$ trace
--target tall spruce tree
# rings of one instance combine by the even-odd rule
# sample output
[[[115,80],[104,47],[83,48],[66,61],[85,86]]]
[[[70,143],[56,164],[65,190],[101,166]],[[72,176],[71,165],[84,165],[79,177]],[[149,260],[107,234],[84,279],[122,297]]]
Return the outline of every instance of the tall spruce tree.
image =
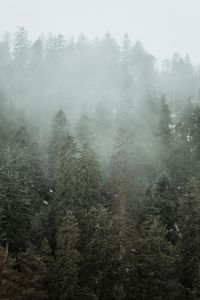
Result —
[[[178,236],[176,225],[177,219],[177,213],[178,203],[177,196],[174,189],[172,184],[168,176],[163,172],[159,177],[157,181],[152,188],[147,191],[145,199],[144,206],[145,213],[147,217],[150,221],[158,217],[161,223],[166,229],[168,233],[168,237],[171,241],[175,241]]]
[[[79,161],[80,153],[74,138],[72,135],[68,134],[63,141],[63,144],[60,151],[59,162],[59,171],[57,179],[57,188],[56,192],[57,204],[60,209],[60,211],[61,217],[65,211],[71,210],[77,216],[84,204],[80,196],[80,168]]]
[[[150,226],[149,229],[145,230],[145,234],[141,242],[141,250],[139,256],[139,262],[138,266],[139,276],[139,285],[140,289],[138,298],[134,299],[153,299],[183,299],[184,291],[183,287],[179,284],[177,276],[175,271],[176,257],[177,252],[175,247],[166,239],[167,235],[167,232],[165,228],[158,220],[159,219],[155,219]]]
[[[12,300],[10,299],[17,300],[21,300],[20,294],[19,279],[19,275],[17,271],[15,269],[15,261],[6,253],[4,249],[0,248],[0,297],[1,299],[5,299]]]
[[[88,209],[94,206],[101,202],[101,176],[99,164],[95,153],[88,142],[85,142],[80,152],[80,172],[81,190],[81,194],[82,204],[83,209]]]
[[[80,255],[77,250],[77,246],[79,238],[79,229],[77,221],[72,212],[68,210],[63,218],[62,222],[58,228],[57,239],[57,266],[58,282],[57,299],[67,299],[71,300],[78,299],[78,266]]]
[[[192,178],[186,187],[185,194],[181,200],[180,215],[180,223],[181,235],[182,237],[180,243],[180,253],[181,257],[180,262],[180,276],[183,284],[186,288],[190,290],[193,296],[192,300],[193,299],[198,299],[200,296],[200,256],[199,252],[200,242],[200,219],[199,215],[200,209],[200,188],[199,183],[196,179]]]
[[[120,258],[119,225],[117,221],[113,218],[112,213],[108,211],[108,209],[99,205],[89,210],[86,215],[86,229],[84,233],[84,238],[80,247],[81,257],[79,274],[81,298],[94,299],[122,299],[123,293],[123,279]]]
[[[55,116],[52,123],[52,131],[50,139],[48,155],[48,177],[52,185],[52,187],[54,187],[56,179],[58,175],[59,161],[60,150],[63,143],[64,139],[67,134],[68,130],[67,131],[68,122],[66,118],[65,113],[61,110],[59,110]]]
[[[172,121],[169,108],[166,102],[165,96],[163,96],[161,100],[160,113],[160,118],[158,126],[158,136],[160,137],[162,145],[166,147],[167,147],[170,145],[172,136],[171,132],[171,128],[173,124]]]
[[[130,136],[128,130],[121,128],[118,132],[116,140],[113,154],[111,164],[111,176],[110,180],[111,182],[111,186],[112,200],[113,208],[119,211],[124,215],[128,206],[134,202],[134,194],[133,185],[132,181],[133,175],[131,156],[132,152],[131,151],[131,145]]]

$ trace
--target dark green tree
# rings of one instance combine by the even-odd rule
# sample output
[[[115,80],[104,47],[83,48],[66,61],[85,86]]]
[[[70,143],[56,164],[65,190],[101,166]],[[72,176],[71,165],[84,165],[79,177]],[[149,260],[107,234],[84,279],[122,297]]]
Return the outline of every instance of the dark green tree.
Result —
[[[40,300],[46,299],[47,297],[46,291],[44,291],[41,284],[42,282],[42,269],[43,267],[40,259],[34,254],[30,248],[28,248],[25,252],[21,252],[18,256],[16,261],[16,265],[19,275],[19,280],[21,296],[21,299]]]
[[[161,100],[160,113],[160,118],[158,126],[158,136],[160,137],[162,145],[166,148],[167,147],[170,145],[172,137],[172,129],[173,123],[171,117],[170,111],[168,106],[166,102],[165,96],[163,96]]]
[[[176,260],[176,256],[177,252],[175,247],[167,239],[167,231],[157,219],[154,219],[148,230],[147,229],[145,235],[141,241],[141,250],[139,256],[139,263],[138,267],[139,275],[139,287],[140,285],[139,299],[179,299],[183,299],[184,291],[183,287],[179,283],[177,277],[175,268]]]
[[[29,202],[27,201],[26,194],[18,189],[19,187],[15,181],[15,177],[10,177],[6,179],[3,186],[1,186],[0,201],[0,238],[4,243],[8,252],[16,255],[20,250],[25,250],[29,242],[30,234],[30,217],[31,215]]]
[[[80,178],[82,191],[81,192],[81,196],[83,204],[83,209],[88,209],[96,205],[101,202],[101,175],[99,163],[97,159],[96,155],[94,151],[91,147],[89,143],[86,142],[82,147],[82,149],[80,152],[80,170],[81,176]]]
[[[111,166],[111,173],[110,177],[111,187],[112,201],[112,205],[115,210],[120,211],[123,216],[126,213],[127,209],[130,205],[134,206],[136,204],[134,200],[133,174],[132,156],[131,137],[127,129],[121,128],[118,132],[116,140],[112,157]]]
[[[53,186],[55,185],[55,182],[58,175],[59,162],[59,158],[61,147],[64,141],[64,139],[68,131],[67,130],[68,123],[65,114],[62,110],[59,110],[55,116],[52,123],[52,131],[50,139],[48,155],[48,175],[49,179]]]
[[[67,299],[71,300],[73,299],[77,299],[78,291],[78,263],[80,259],[80,255],[77,249],[77,246],[79,238],[79,228],[76,219],[70,210],[68,210],[63,218],[61,225],[58,229],[57,240],[57,264],[58,272],[57,270],[58,276],[58,299]]]
[[[77,216],[83,206],[83,202],[80,196],[80,192],[81,188],[80,183],[80,171],[79,160],[80,154],[76,143],[72,135],[68,134],[63,141],[63,144],[60,151],[59,162],[59,171],[57,179],[57,189],[56,194],[57,204],[60,208],[60,213],[62,217],[65,211],[72,210],[75,215]]]
[[[20,294],[19,279],[19,275],[15,268],[15,261],[9,256],[8,255],[4,249],[0,248],[0,297],[1,299],[5,299],[12,300],[10,299],[17,300],[21,300]]]
[[[181,280],[183,284],[186,288],[190,290],[193,295],[193,299],[198,299],[200,295],[200,276],[199,278],[200,270],[200,263],[199,265],[200,257],[199,253],[200,241],[200,219],[199,215],[200,207],[200,199],[199,197],[200,193],[200,189],[199,182],[193,178],[192,178],[186,187],[185,193],[181,201],[181,205],[179,213],[180,217],[180,230],[181,234],[180,249],[181,256],[180,263],[180,272]]]
[[[146,217],[150,220],[158,217],[161,223],[166,229],[168,233],[168,237],[171,241],[175,241],[178,236],[176,225],[177,219],[177,213],[178,203],[177,196],[174,189],[172,184],[168,176],[164,173],[162,173],[153,187],[147,190],[147,191],[144,203],[144,210]]]
[[[81,256],[79,276],[81,298],[94,299],[122,299],[123,293],[122,272],[121,268],[120,255],[119,226],[118,222],[113,217],[111,213],[105,208],[100,205],[99,206],[92,208],[87,212],[86,217],[87,222],[86,225],[86,230],[84,233],[84,237],[80,246]]]

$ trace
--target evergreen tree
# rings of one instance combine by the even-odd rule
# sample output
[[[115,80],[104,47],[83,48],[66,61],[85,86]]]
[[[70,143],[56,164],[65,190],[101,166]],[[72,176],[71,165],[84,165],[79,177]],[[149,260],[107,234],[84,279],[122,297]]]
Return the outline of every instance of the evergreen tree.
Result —
[[[79,231],[78,224],[75,217],[69,209],[66,213],[58,230],[57,239],[57,250],[58,284],[58,299],[77,299],[78,291],[78,264],[80,255],[77,250],[77,245],[79,238]]]
[[[169,109],[165,99],[165,96],[163,96],[161,100],[160,117],[158,128],[158,135],[160,136],[161,142],[162,143],[164,147],[169,147],[170,143],[171,143],[172,135],[171,128],[173,124],[171,118]]]
[[[119,230],[119,225],[110,212],[105,208],[99,205],[98,207],[92,208],[87,212],[86,217],[87,222],[86,225],[86,230],[80,246],[81,256],[79,276],[80,282],[80,288],[81,296],[79,297],[90,299],[122,299],[123,294],[122,273],[120,265],[120,253]]]
[[[95,153],[88,143],[84,143],[84,144],[80,153],[80,158],[81,186],[82,187],[81,196],[83,205],[83,209],[87,209],[97,205],[97,204],[101,202],[101,177],[99,164]]]
[[[19,27],[15,34],[14,45],[14,57],[17,64],[19,68],[25,68],[28,60],[28,52],[30,44],[29,40],[28,39],[28,34],[25,28],[23,27]]]
[[[0,295],[1,299],[16,300],[28,300],[26,299],[34,300],[41,300],[46,299],[46,293],[41,288],[39,284],[39,269],[40,263],[38,259],[29,251],[25,253],[21,253],[17,260],[17,262],[7,254],[4,250],[0,249]]]
[[[58,279],[57,272],[57,268],[56,257],[53,252],[50,246],[48,239],[45,237],[42,242],[41,244],[40,251],[40,258],[41,256],[42,265],[41,282],[43,287],[46,291],[48,296],[48,299],[55,300],[57,299]]]
[[[60,150],[67,132],[67,128],[68,124],[65,114],[62,110],[59,110],[57,114],[55,116],[53,120],[52,128],[52,132],[50,140],[48,156],[48,176],[51,183],[54,187],[55,181],[58,175],[59,161]]]
[[[140,287],[139,298],[142,299],[183,299],[183,288],[178,282],[175,271],[176,253],[176,248],[166,239],[167,231],[160,223],[156,218],[154,220],[143,239],[141,243],[141,249],[139,261],[139,281]]]
[[[112,200],[113,208],[121,212],[123,216],[126,212],[128,205],[134,205],[134,194],[132,178],[133,178],[132,162],[131,160],[132,156],[131,143],[129,132],[124,128],[119,129],[115,145],[114,153],[113,153],[111,165],[111,180],[110,178],[111,184]]]
[[[177,237],[176,221],[177,223],[177,210],[178,204],[177,197],[172,184],[170,180],[165,173],[162,173],[155,184],[152,188],[148,190],[145,199],[144,208],[146,216],[150,220],[153,218],[159,218],[161,225],[165,227],[168,232],[168,237],[171,241],[175,241]]]
[[[187,173],[192,177],[193,176],[199,176],[200,164],[200,146],[199,142],[200,130],[200,108],[199,106],[195,106],[190,102],[186,108],[182,117],[180,127],[179,133],[181,134],[182,140],[186,145],[187,147],[187,160],[189,164],[188,169],[189,169]],[[182,164],[186,164],[186,162],[182,161],[181,162]],[[182,146],[183,148],[183,144],[182,142]]]
[[[199,182],[193,178],[187,185],[183,199],[181,199],[180,216],[181,234],[180,249],[181,253],[180,266],[180,274],[183,285],[193,293],[193,299],[198,299],[200,294],[200,277],[199,279],[200,269],[199,261],[200,259],[199,253],[200,229],[200,222],[199,213],[200,207],[199,190],[200,192]]]
[[[15,261],[9,256],[7,254],[1,247],[0,249],[0,297],[1,299],[5,299],[12,300],[10,299],[17,300],[21,300],[20,294],[19,279],[19,275],[15,269]]]
[[[59,173],[57,179],[57,189],[56,193],[57,203],[61,210],[60,211],[61,217],[65,211],[72,210],[76,216],[80,211],[83,206],[82,200],[80,196],[80,175],[79,158],[80,154],[73,136],[68,134],[63,141],[62,147],[60,151],[59,162]]]
[[[21,296],[21,299],[40,300],[46,299],[47,297],[46,291],[43,290],[41,285],[42,275],[42,265],[40,259],[36,256],[34,254],[31,250],[32,249],[27,249],[26,252],[23,252],[18,255],[17,260],[17,267],[19,275],[19,280]]]
[[[17,178],[19,186],[23,189],[31,205],[33,212],[39,211],[43,201],[48,198],[48,194],[47,181],[44,175],[42,164],[40,157],[40,153],[38,149],[38,145],[34,142],[32,142],[29,134],[26,127],[22,126],[17,132],[15,136],[15,149],[11,156],[13,160],[12,165],[16,173]]]
[[[30,226],[30,206],[27,200],[26,196],[24,192],[18,190],[18,186],[13,177],[6,179],[3,186],[1,186],[0,205],[0,238],[4,243],[8,252],[14,254],[18,253],[20,250],[24,250],[27,246],[29,242]]]

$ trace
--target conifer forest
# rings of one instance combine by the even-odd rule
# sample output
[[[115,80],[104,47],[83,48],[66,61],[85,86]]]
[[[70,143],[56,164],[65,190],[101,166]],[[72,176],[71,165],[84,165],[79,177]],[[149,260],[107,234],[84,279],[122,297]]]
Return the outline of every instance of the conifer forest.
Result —
[[[147,51],[141,41],[133,41],[126,33],[121,44],[108,32],[102,38],[90,39],[82,34],[77,38],[51,34],[42,35],[35,39],[30,39],[27,30],[19,26],[14,35],[6,34],[0,40],[0,300],[200,300],[200,68],[192,63],[188,55],[182,56],[177,53],[158,66],[156,57]]]

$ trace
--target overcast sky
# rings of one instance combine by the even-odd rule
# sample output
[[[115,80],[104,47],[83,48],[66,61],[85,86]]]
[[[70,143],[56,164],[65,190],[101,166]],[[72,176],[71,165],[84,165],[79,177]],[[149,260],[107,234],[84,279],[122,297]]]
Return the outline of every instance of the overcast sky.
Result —
[[[31,38],[35,38],[42,32],[46,33],[50,32],[57,33],[61,33],[67,36],[73,35],[78,36],[81,32],[90,38],[97,36],[102,37],[105,32],[110,31],[112,35],[120,41],[125,33],[129,33],[130,36],[134,41],[139,38],[143,43],[147,50],[149,51],[160,59],[171,56],[173,52],[178,52],[182,55],[188,53],[191,57],[193,62],[200,63],[200,0],[0,0],[0,33],[7,31],[14,32],[17,27],[23,25],[29,30]]]

